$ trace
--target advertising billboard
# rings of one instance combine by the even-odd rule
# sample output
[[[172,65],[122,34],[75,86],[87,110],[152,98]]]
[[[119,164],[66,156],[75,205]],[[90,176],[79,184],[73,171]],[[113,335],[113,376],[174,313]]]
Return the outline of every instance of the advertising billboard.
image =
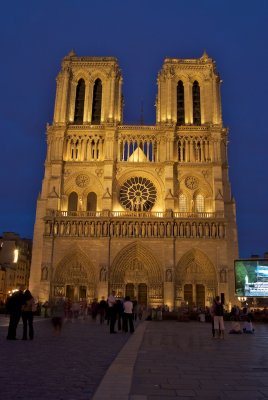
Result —
[[[235,280],[235,288],[236,296],[247,297],[268,297],[268,259],[251,259],[245,260],[239,259],[241,260],[235,260],[234,264]]]

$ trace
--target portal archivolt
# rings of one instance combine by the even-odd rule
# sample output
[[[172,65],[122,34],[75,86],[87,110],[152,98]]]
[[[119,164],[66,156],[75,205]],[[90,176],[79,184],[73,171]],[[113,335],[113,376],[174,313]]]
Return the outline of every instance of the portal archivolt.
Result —
[[[115,283],[127,283],[130,281],[137,283],[143,281],[149,284],[157,284],[162,282],[162,274],[160,266],[155,258],[150,251],[138,243],[133,243],[125,248],[118,254],[113,262],[111,267],[110,278],[110,282]]]
[[[72,300],[78,300],[82,297],[83,298],[94,298],[95,295],[96,279],[93,266],[87,257],[82,253],[77,251],[70,254],[63,258],[56,268],[53,280],[54,292],[54,296],[63,296],[72,297]]]
[[[192,249],[183,256],[178,263],[175,270],[175,290],[176,304],[180,300],[184,300],[191,304],[194,303],[200,306],[204,306],[210,303],[215,295],[217,290],[217,279],[215,267],[206,254],[197,249]]]
[[[115,290],[118,296],[122,297],[128,294],[132,299],[136,298],[140,304],[149,304],[153,306],[157,306],[163,304],[163,286],[162,269],[157,261],[150,251],[138,243],[133,243],[122,250],[116,257],[112,264],[110,274],[110,290]]]

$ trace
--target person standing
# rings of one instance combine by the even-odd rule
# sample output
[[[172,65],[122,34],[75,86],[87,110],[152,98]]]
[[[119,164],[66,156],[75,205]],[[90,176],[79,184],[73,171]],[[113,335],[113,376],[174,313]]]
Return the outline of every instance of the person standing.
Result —
[[[29,326],[29,336],[30,340],[33,340],[34,336],[33,324],[33,320],[35,308],[35,302],[33,297],[30,291],[29,290],[25,290],[23,294],[22,316],[23,326],[23,340],[27,340],[27,331]]]
[[[104,297],[103,295],[100,302],[99,303],[99,307],[98,305],[99,309],[100,319],[100,324],[103,324],[104,320],[106,316],[107,310],[107,303],[104,298]]]
[[[209,310],[210,317],[211,321],[212,334],[212,338],[215,338],[215,332],[214,323],[215,309],[216,303],[214,299],[213,304]]]
[[[16,291],[9,297],[7,301],[6,306],[7,313],[11,314],[10,315],[9,325],[8,329],[7,340],[16,340],[16,332],[17,328],[21,315],[21,310],[24,299],[23,296],[23,290],[21,287],[20,289]]]
[[[214,313],[214,326],[215,332],[218,337],[223,339],[224,337],[224,322],[223,318],[224,312],[223,306],[220,300],[220,296],[216,296],[215,300]]]
[[[116,316],[118,331],[120,331],[122,330],[123,320],[123,315],[124,311],[123,307],[123,303],[121,299],[117,299],[115,307],[116,307]]]
[[[129,329],[131,334],[132,333],[134,332],[133,315],[133,304],[129,296],[126,296],[124,301],[123,308],[124,306],[123,323],[123,330],[124,332],[128,332],[128,327]]]
[[[107,300],[108,304],[108,309],[110,324],[110,332],[111,334],[116,333],[114,329],[115,328],[116,318],[116,304],[115,291],[113,290],[111,294],[109,296]]]

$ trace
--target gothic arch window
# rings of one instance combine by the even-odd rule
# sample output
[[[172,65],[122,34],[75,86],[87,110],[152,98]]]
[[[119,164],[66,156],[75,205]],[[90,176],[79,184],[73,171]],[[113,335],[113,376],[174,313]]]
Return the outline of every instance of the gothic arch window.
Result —
[[[82,124],[83,122],[84,107],[85,93],[85,81],[82,79],[81,78],[78,82],[76,89],[75,107],[74,118],[74,123],[77,124]]]
[[[96,193],[92,192],[90,192],[89,194],[88,192],[87,199],[87,211],[96,211],[97,207],[97,197]]]
[[[187,199],[185,194],[180,194],[179,197],[179,211],[182,212],[187,212]]]
[[[200,97],[200,87],[198,82],[196,81],[194,81],[192,88],[193,109],[193,124],[196,125],[200,125],[201,123],[201,116]]]
[[[201,161],[202,159],[202,150],[201,143],[202,142],[198,141],[196,142],[195,143],[195,157],[196,161]]]
[[[78,200],[78,196],[76,192],[71,192],[68,198],[68,211],[77,211]]]
[[[92,112],[92,124],[100,124],[101,120],[101,114],[102,94],[102,83],[100,79],[96,79],[95,84],[94,82],[93,93]]]
[[[199,212],[204,212],[204,196],[200,194],[199,193],[196,197],[195,205],[196,207],[196,211]]]
[[[185,123],[185,118],[184,99],[184,88],[183,83],[181,80],[178,82],[177,89],[177,125],[184,125]]]
[[[179,162],[186,161],[186,148],[185,141],[181,140],[179,140],[178,143],[178,160]]]

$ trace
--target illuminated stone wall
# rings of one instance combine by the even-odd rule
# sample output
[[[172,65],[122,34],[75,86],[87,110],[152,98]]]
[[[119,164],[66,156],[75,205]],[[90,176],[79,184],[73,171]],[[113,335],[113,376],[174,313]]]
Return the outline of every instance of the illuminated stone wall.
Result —
[[[105,296],[114,288],[120,297],[128,294],[151,306],[167,304],[172,308],[185,304],[210,305],[214,296],[223,292],[227,306],[234,301],[233,260],[238,257],[238,249],[235,207],[228,176],[227,150],[228,132],[222,125],[220,90],[220,79],[213,60],[205,54],[199,59],[166,59],[159,74],[155,125],[124,125],[122,118],[122,77],[116,57],[77,57],[72,51],[63,61],[57,80],[57,88],[53,123],[47,127],[47,153],[43,183],[37,207],[31,275],[31,288],[41,301],[60,295],[78,299],[85,295],[88,301]],[[90,119],[98,104],[94,89],[100,80],[102,93],[99,125]],[[80,106],[77,88],[82,79],[85,88],[82,100],[83,121],[74,124],[75,114]]]

